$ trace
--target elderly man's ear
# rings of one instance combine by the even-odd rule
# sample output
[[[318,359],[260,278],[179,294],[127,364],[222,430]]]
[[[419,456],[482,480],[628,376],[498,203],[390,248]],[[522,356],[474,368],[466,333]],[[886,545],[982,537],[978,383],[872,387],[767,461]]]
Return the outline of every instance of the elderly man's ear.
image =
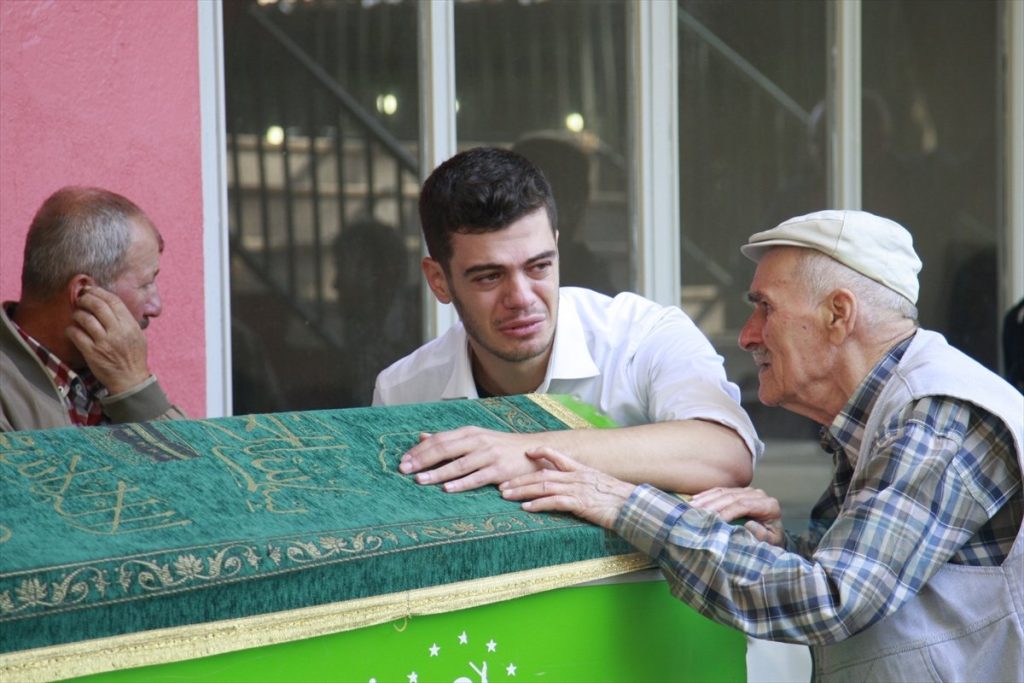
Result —
[[[74,309],[78,307],[78,301],[82,295],[88,288],[96,286],[95,280],[89,275],[80,273],[73,276],[66,287],[66,293],[71,308]]]
[[[845,341],[854,331],[856,324],[858,309],[858,303],[856,298],[850,290],[844,289],[838,289],[831,292],[822,302],[823,311],[822,311],[829,340],[833,344],[837,346]]]

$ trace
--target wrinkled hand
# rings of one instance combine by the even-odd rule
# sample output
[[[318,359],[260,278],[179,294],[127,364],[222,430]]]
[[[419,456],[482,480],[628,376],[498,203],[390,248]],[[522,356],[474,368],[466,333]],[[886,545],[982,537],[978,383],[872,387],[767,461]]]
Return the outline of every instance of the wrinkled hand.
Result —
[[[456,492],[474,489],[490,484],[498,484],[519,475],[537,470],[544,465],[526,457],[525,452],[538,447],[536,436],[499,432],[478,427],[463,427],[458,429],[434,434],[421,434],[419,443],[404,454],[398,468],[404,474],[416,473],[415,480],[421,484],[442,484],[445,491]]]
[[[622,507],[636,486],[617,479],[592,468],[587,467],[552,449],[544,447],[526,454],[530,460],[545,462],[545,469],[517,477],[500,485],[503,497],[509,500],[527,501],[522,504],[523,509],[531,512],[550,511],[560,511],[569,512],[589,522],[611,529],[619,515]]]
[[[89,368],[99,381],[114,395],[138,385],[149,377],[146,340],[142,329],[118,296],[99,287],[88,287],[78,299],[78,307],[72,314],[72,325],[66,329],[66,335],[79,350]]]
[[[750,519],[744,525],[758,540],[780,546],[784,546],[784,533],[781,521],[781,510],[778,500],[767,495],[762,489],[747,488],[713,488],[694,495],[688,502],[691,506],[716,512],[727,522],[743,517]]]

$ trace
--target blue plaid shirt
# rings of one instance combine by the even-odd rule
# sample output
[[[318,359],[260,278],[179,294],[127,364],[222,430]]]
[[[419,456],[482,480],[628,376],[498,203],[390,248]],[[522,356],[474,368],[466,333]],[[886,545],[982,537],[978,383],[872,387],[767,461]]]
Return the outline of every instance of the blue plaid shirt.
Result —
[[[674,594],[706,614],[756,637],[815,645],[835,642],[858,632],[895,611],[913,596],[943,564],[998,565],[1005,559],[1021,525],[1024,503],[1021,475],[1009,430],[999,419],[969,403],[943,396],[927,397],[906,406],[886,427],[864,468],[853,476],[868,414],[910,340],[897,345],[876,366],[822,436],[822,445],[834,458],[833,481],[814,508],[808,536],[788,539],[786,549],[758,541],[746,530],[645,484],[635,488],[614,526],[617,533],[659,562]]]

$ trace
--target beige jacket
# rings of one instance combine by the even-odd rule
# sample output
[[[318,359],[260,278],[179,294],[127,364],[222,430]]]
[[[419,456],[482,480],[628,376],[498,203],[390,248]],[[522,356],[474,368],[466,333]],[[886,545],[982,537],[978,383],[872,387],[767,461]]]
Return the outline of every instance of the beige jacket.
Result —
[[[0,309],[0,432],[41,429],[73,426],[56,386],[41,362],[14,328],[6,313],[6,303]],[[182,419],[186,417],[182,411],[171,403],[153,375],[145,382],[127,391],[101,399],[104,414],[114,423],[137,422],[158,419]]]

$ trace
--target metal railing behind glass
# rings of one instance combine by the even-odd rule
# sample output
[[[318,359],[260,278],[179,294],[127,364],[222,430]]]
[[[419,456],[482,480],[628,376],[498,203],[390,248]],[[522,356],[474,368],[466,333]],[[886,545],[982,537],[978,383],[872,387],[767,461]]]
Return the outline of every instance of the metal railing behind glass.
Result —
[[[333,243],[347,223],[370,219],[392,225],[410,240],[417,240],[418,225],[408,225],[418,188],[418,166],[408,145],[399,141],[352,97],[340,83],[273,20],[270,8],[254,4],[238,15],[227,38],[229,54],[227,61],[230,229],[230,249],[235,266],[246,273],[232,273],[233,293],[243,297],[246,290],[264,288],[325,343],[340,350],[342,345],[328,321],[334,297]]]

